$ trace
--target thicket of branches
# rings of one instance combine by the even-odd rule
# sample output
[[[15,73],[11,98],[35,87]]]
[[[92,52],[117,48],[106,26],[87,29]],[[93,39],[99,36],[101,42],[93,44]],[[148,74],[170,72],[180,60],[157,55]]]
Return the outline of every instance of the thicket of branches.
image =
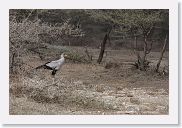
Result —
[[[10,72],[14,72],[20,70],[24,70],[20,67],[24,64],[22,58],[32,51],[37,52],[39,55],[39,48],[44,47],[45,47],[44,44],[47,43],[54,43],[54,41],[58,42],[60,46],[61,44],[62,46],[63,39],[67,37],[84,36],[84,34],[81,29],[80,29],[76,27],[72,24],[70,23],[70,19],[68,16],[65,20],[64,18],[61,23],[57,24],[51,24],[47,22],[43,22],[40,17],[39,15],[43,13],[47,13],[47,11],[45,10],[10,10],[10,17],[9,26],[10,30],[9,31],[10,51]],[[37,51],[34,49],[38,49]]]
[[[162,59],[164,51],[165,51],[168,38],[168,27],[169,21],[168,10],[146,10],[138,9],[136,10],[87,10],[87,14],[88,12],[94,20],[105,23],[106,29],[105,35],[102,43],[101,44],[101,48],[99,57],[97,63],[101,63],[103,56],[105,48],[107,42],[110,42],[110,36],[112,32],[117,30],[123,38],[129,38],[133,40],[133,48],[135,53],[137,57],[137,60],[135,64],[136,68],[141,69],[139,70],[145,71],[148,66],[149,66],[149,62],[147,59],[147,54],[151,53],[153,42],[155,42],[158,40],[163,40],[159,43],[164,43],[161,56],[157,65],[156,71],[158,72],[158,68]],[[139,37],[142,42],[143,42],[142,47],[144,47],[140,51],[141,47],[138,46],[138,41]]]
[[[105,9],[95,10],[28,10],[23,10],[10,10],[10,35],[10,71],[14,72],[16,68],[23,64],[21,57],[31,50],[36,48],[43,47],[44,43],[60,45],[69,45],[90,46],[100,48],[100,53],[97,62],[101,64],[105,49],[108,44],[111,48],[119,39],[119,43],[115,47],[123,47],[122,43],[125,42],[129,44],[127,41],[128,40],[133,43],[130,48],[133,49],[136,56],[136,60],[135,67],[143,71],[148,67],[150,62],[147,58],[147,56],[153,48],[153,46],[157,44],[158,52],[161,48],[161,55],[158,62],[156,66],[156,70],[158,73],[163,54],[168,46],[169,20],[169,14],[168,10],[151,9],[115,10],[110,9],[110,10]],[[92,60],[91,56],[88,53],[88,57]]]

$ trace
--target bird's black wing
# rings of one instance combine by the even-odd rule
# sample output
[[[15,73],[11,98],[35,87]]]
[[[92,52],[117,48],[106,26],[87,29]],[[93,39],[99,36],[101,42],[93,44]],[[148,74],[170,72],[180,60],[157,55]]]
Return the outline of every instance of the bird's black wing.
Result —
[[[36,69],[44,68],[45,69],[53,70],[55,69],[46,65],[47,64],[51,62],[52,61],[48,62],[35,68]]]

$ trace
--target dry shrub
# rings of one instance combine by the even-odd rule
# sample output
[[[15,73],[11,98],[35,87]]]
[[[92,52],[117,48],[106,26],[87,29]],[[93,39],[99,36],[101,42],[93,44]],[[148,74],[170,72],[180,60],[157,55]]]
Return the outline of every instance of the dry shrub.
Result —
[[[61,36],[61,37],[66,35],[75,36],[83,36],[84,34],[82,30],[80,29],[75,28],[75,26],[70,24],[70,19],[69,19],[65,21],[65,22],[58,26],[55,25],[54,27],[52,24],[52,26],[46,23],[39,23],[41,22],[40,20],[36,20],[35,22],[27,20],[26,20],[22,22],[16,22],[15,20],[11,20],[9,23],[10,31],[10,42],[20,42],[24,41],[33,42],[37,42],[38,44],[39,39],[39,35],[44,34],[46,34],[53,37],[57,39],[57,38]]]
[[[15,22],[13,21],[15,20],[9,22],[10,31],[9,29],[10,35],[10,42],[20,42],[24,41],[33,42],[38,42],[38,35],[41,29],[40,28],[39,21],[36,22],[28,21],[20,23]]]
[[[117,68],[120,66],[120,65],[116,63],[111,62],[107,62],[109,63],[106,63],[104,67],[106,68],[104,69]]]
[[[39,19],[35,21],[31,21],[26,19],[25,20],[21,22],[17,22],[14,17],[14,19],[10,20],[9,23],[9,29],[10,51],[10,73],[15,73],[15,71],[18,75],[18,69],[20,69],[21,71],[22,66],[24,63],[22,58],[25,56],[27,56],[33,51],[39,54],[40,58],[42,58],[40,51],[40,49],[43,45],[44,47],[44,43],[51,43],[57,41],[61,38],[68,35],[71,36],[83,36],[84,34],[81,29],[76,28],[75,26],[70,24],[70,19],[67,20],[63,23],[58,26],[54,25],[54,26],[49,25],[46,23],[41,23],[41,21]],[[50,38],[46,38],[46,40],[42,39],[46,36]],[[41,36],[44,35],[43,37]],[[32,51],[29,50],[31,49]]]

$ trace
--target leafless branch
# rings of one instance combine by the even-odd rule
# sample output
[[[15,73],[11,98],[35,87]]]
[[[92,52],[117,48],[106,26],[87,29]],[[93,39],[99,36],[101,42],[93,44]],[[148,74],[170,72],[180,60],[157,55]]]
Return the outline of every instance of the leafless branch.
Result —
[[[91,60],[92,62],[92,55],[90,55],[88,51],[87,46],[85,46],[85,52],[90,62]]]
[[[32,9],[28,16],[27,16],[25,20],[22,21],[25,22],[26,22],[35,10],[36,9]]]
[[[154,41],[153,40],[150,44],[150,48],[146,50],[146,54],[149,54],[151,52],[153,44]]]
[[[146,34],[147,38],[149,36],[154,28],[154,23],[150,28],[148,32]]]

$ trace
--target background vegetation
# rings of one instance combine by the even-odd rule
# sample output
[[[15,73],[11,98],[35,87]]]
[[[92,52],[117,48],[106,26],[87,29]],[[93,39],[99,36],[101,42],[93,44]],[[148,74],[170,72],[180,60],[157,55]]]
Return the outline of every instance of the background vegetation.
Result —
[[[9,28],[10,54],[9,58],[10,62],[10,112],[12,114],[79,114],[103,114],[168,114],[168,76],[169,70],[168,66],[169,28],[169,11],[162,9],[135,9],[131,10],[127,9],[122,10],[116,9],[105,9],[93,10],[85,9],[69,10],[50,9],[52,10],[42,9],[11,9],[9,12]],[[66,64],[58,75],[56,84],[51,82],[50,72],[42,71],[35,71],[35,67],[48,61],[54,60],[59,58],[62,52],[67,53]],[[61,111],[57,111],[59,105],[67,106],[71,104],[73,106],[74,112]],[[43,110],[33,110],[33,105],[26,111],[26,105],[28,103],[39,106]],[[17,104],[21,104],[25,110],[24,110]],[[45,104],[50,103],[45,109]],[[80,105],[82,109],[78,111]],[[51,107],[54,107],[53,112]]]

